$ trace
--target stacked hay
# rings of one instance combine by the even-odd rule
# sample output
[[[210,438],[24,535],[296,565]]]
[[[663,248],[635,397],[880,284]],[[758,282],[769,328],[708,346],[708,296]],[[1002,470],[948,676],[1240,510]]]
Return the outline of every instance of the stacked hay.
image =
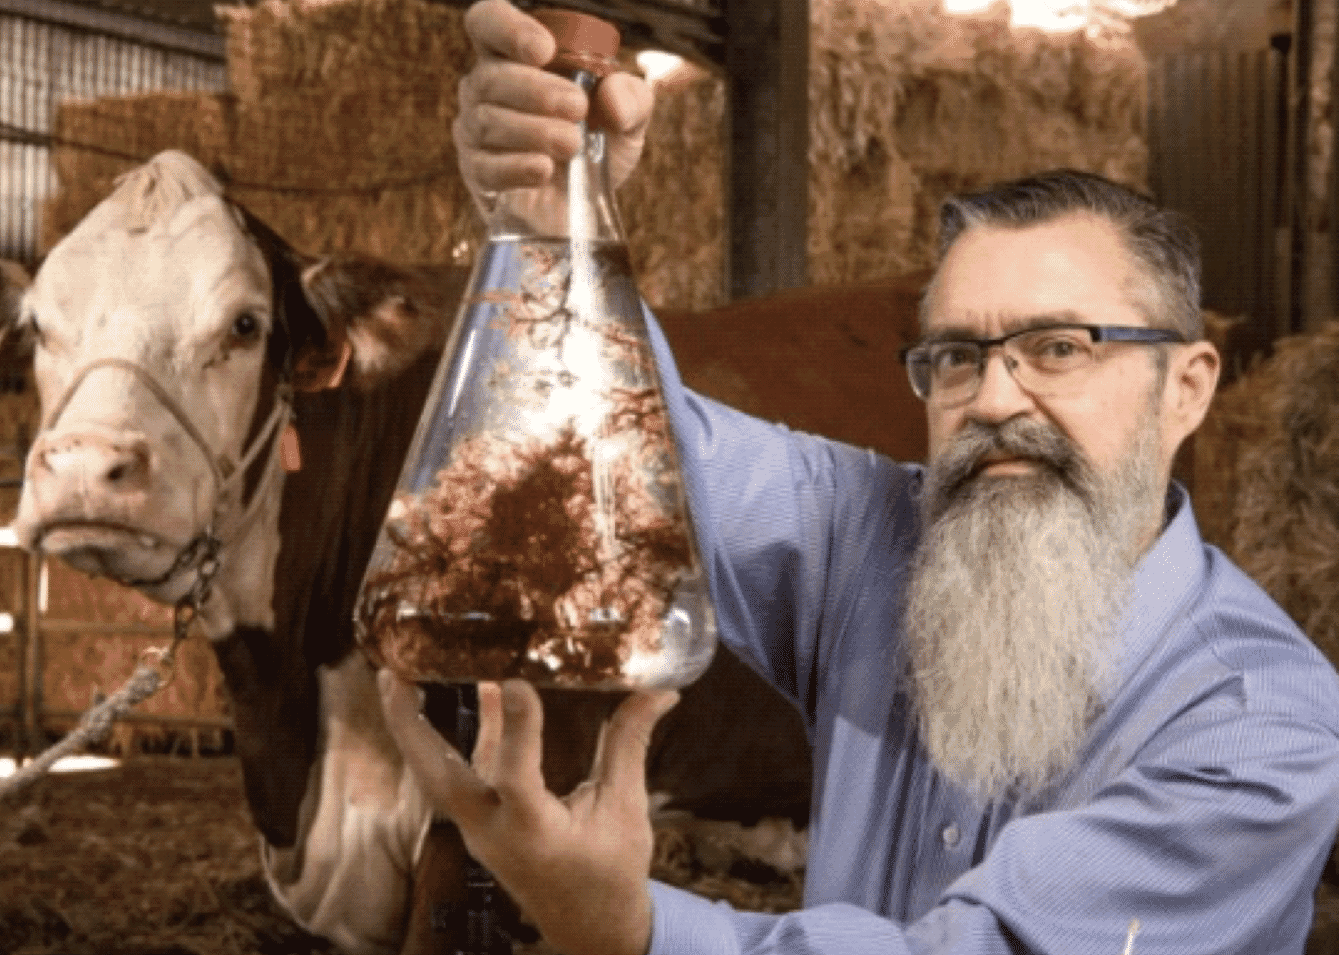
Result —
[[[1146,64],[1131,41],[1010,29],[1003,6],[977,17],[947,16],[936,0],[814,0],[811,4],[809,281],[818,285],[900,276],[930,263],[940,202],[947,193],[1046,168],[1064,166],[1099,172],[1138,188],[1145,188],[1147,157],[1144,129]],[[723,279],[721,166],[724,89],[719,78],[701,75],[658,91],[657,110],[641,170],[620,196],[644,290],[651,301],[675,308],[701,309],[721,304]]]
[[[1330,659],[1339,663],[1339,323],[1331,323],[1320,331],[1280,340],[1273,357],[1223,392],[1222,403],[1213,413],[1223,419],[1216,426],[1236,444],[1235,454],[1224,453],[1221,472],[1234,486],[1229,493],[1232,519],[1224,541],[1231,556],[1274,597]]]
[[[359,251],[405,262],[446,262],[472,241],[477,227],[457,170],[449,129],[455,113],[456,79],[472,59],[456,9],[414,0],[365,0],[336,4],[267,0],[253,7],[220,7],[226,28],[231,94],[153,94],[64,104],[57,114],[56,134],[66,141],[96,145],[98,149],[61,148],[54,155],[60,190],[46,210],[42,241],[48,248],[109,190],[115,177],[163,148],[184,148],[220,176],[236,198],[293,244],[306,251]]]
[[[462,32],[460,11],[424,0],[264,0],[256,5],[223,7],[232,95],[153,95],[64,105],[58,114],[58,135],[117,154],[144,158],[165,147],[185,148],[230,181],[234,194],[296,246],[310,252],[356,250],[413,262],[468,261],[478,239],[473,210],[457,177],[449,130],[455,109],[455,82],[473,59]],[[936,0],[813,0],[810,85],[810,278],[816,285],[900,276],[929,262],[938,202],[946,192],[1045,167],[1064,165],[1100,171],[1138,187],[1144,183],[1143,94],[1145,65],[1132,44],[1009,28],[1005,9],[970,18],[946,16]],[[645,160],[619,197],[646,298],[660,307],[700,309],[723,304],[723,81],[701,72],[660,89]],[[132,162],[117,156],[64,148],[56,153],[62,191],[47,212],[48,245],[73,224]]]

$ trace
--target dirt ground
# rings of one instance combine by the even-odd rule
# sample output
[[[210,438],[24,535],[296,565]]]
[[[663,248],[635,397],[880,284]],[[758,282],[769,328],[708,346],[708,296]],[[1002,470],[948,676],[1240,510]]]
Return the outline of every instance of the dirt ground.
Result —
[[[139,757],[111,770],[49,776],[0,807],[0,952],[4,955],[337,955],[331,946],[298,930],[273,904],[258,867],[255,835],[246,813],[237,762],[228,758]],[[735,845],[689,824],[662,828],[657,845],[655,876],[745,908],[779,911],[799,904],[800,875],[741,856]],[[1308,955],[1339,955],[1339,892],[1322,885]]]
[[[239,764],[231,758],[177,758],[146,755],[109,770],[48,775],[26,791],[0,804],[0,955],[338,955],[332,946],[297,929],[273,902],[258,867],[257,842],[242,795]],[[656,876],[753,910],[781,910],[798,905],[801,878],[743,858],[708,835],[669,826],[658,839]],[[525,955],[543,955],[541,946],[528,946]]]

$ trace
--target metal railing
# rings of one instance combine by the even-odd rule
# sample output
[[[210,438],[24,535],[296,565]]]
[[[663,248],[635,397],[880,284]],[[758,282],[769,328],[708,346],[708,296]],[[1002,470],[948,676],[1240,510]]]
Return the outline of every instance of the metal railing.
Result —
[[[214,38],[211,46],[190,49],[153,42],[154,36],[134,41],[97,23],[54,22],[10,0],[0,0],[0,257],[31,263],[39,254],[39,225],[42,205],[54,186],[49,154],[53,120],[59,102],[164,90],[220,92],[227,88],[226,67],[220,40]]]

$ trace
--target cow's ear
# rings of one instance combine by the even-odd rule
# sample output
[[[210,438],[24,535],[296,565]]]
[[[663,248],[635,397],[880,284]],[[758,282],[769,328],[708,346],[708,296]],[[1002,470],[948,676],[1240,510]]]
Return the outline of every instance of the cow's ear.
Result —
[[[32,358],[33,346],[33,336],[27,326],[19,323],[22,297],[30,282],[30,275],[20,264],[0,259],[0,390],[14,390],[20,387]]]
[[[440,348],[452,323],[469,271],[455,266],[406,268],[364,255],[342,253],[321,259],[303,268],[302,281],[305,296],[325,326],[325,342],[311,344],[295,356],[294,386],[301,388],[334,387],[347,378],[353,386],[364,390],[398,374],[429,350]]]
[[[7,260],[0,260],[0,326],[7,328],[18,320],[20,299],[31,281],[29,274],[21,264]]]

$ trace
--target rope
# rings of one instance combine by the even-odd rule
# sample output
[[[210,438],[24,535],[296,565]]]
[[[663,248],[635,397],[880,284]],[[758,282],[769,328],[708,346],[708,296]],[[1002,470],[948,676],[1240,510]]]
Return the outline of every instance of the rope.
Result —
[[[124,716],[135,706],[162,688],[172,677],[176,651],[189,632],[210,594],[213,580],[219,569],[218,559],[210,554],[201,564],[191,588],[174,606],[173,637],[168,647],[146,650],[144,660],[122,687],[108,698],[86,711],[76,728],[5,780],[0,780],[0,802],[30,786],[64,756],[75,754],[106,738],[116,720]]]
[[[146,654],[150,659],[140,665],[122,687],[107,699],[91,708],[82,716],[79,725],[59,741],[48,748],[5,780],[0,781],[0,801],[24,791],[49,770],[60,758],[78,753],[106,738],[116,720],[124,716],[135,706],[159,690],[171,676],[174,652],[179,640],[175,638],[170,648],[151,650]]]

